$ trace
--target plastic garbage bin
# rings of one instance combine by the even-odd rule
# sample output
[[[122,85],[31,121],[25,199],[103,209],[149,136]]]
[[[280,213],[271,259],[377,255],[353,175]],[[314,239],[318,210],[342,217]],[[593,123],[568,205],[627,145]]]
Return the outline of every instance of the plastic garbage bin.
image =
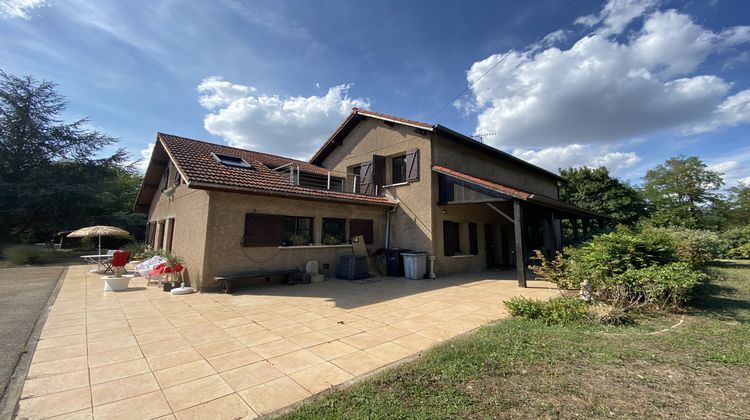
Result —
[[[401,254],[402,253],[411,251],[408,249],[394,248],[390,248],[386,250],[386,255],[387,275],[391,277],[401,277],[405,275],[404,268],[403,258]]]
[[[425,277],[427,266],[427,252],[405,252],[400,254],[403,256],[404,261],[405,277],[409,279],[422,279]]]

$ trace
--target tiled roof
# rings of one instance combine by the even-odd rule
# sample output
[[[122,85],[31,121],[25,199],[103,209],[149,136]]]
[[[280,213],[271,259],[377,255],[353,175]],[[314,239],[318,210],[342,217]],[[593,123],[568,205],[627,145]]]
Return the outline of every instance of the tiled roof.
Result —
[[[433,170],[468,182],[473,183],[510,196],[523,200],[527,200],[532,194],[508,186],[483,179],[459,172],[452,169],[437,165],[433,165]]]
[[[353,108],[353,113],[374,117],[386,120],[390,120],[401,123],[420,127],[426,129],[433,129],[434,125],[423,122],[412,120],[407,119],[395,116],[362,109],[357,108]]]
[[[367,204],[390,205],[395,204],[385,197],[358,194],[296,186],[280,173],[271,169],[291,163],[302,171],[327,176],[328,169],[299,160],[210,143],[162,133],[158,133],[157,138],[174,161],[177,167],[188,183],[196,183],[209,184],[218,188],[222,186],[248,189],[254,191],[275,194],[294,195],[317,199],[354,202]],[[250,163],[251,168],[242,168],[226,166],[216,161],[210,153],[222,154],[239,157]]]

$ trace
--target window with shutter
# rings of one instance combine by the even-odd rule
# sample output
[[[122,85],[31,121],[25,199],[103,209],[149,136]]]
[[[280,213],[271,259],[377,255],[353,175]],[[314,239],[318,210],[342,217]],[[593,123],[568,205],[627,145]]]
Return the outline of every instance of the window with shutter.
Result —
[[[444,248],[444,256],[452,256],[460,252],[460,248],[459,227],[458,223],[448,221],[444,221],[443,224]]]
[[[373,164],[373,169],[372,167],[373,175],[372,174],[374,187],[373,194],[382,195],[384,192],[382,187],[386,184],[386,157],[384,156],[374,155],[372,160]]]
[[[356,236],[363,236],[366,244],[374,244],[373,225],[373,221],[368,219],[350,219],[349,239],[350,239]]]
[[[392,172],[391,183],[396,184],[406,182],[406,156],[397,156],[392,158]]]
[[[283,244],[283,216],[266,214],[246,213],[243,240],[243,247],[279,246]]]
[[[468,223],[469,235],[469,253],[473,255],[477,255],[478,253],[477,225],[476,223]]]
[[[405,156],[405,166],[404,170],[405,174],[405,181],[417,181],[419,178],[419,149],[413,149],[409,150]]]
[[[360,180],[359,182],[360,186],[359,191],[361,194],[372,195],[374,194],[373,177],[373,164],[371,160],[367,162],[363,162],[360,168]]]

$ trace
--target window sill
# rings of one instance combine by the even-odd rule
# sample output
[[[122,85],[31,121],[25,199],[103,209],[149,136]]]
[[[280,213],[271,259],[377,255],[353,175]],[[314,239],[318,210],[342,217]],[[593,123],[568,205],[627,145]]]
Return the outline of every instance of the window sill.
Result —
[[[279,246],[278,249],[314,249],[337,248],[348,248],[352,246],[351,244],[341,244],[337,245],[313,245],[291,246]]]
[[[402,186],[406,186],[410,184],[415,181],[407,181],[403,182],[386,185],[383,185],[382,188],[398,187]]]
[[[468,258],[475,257],[478,255],[472,254],[456,254],[458,255],[449,256],[449,258]]]

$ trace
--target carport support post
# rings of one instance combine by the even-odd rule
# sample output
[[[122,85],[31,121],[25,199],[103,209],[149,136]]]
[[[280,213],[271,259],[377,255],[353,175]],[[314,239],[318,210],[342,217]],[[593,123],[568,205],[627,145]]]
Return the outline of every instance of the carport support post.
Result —
[[[583,237],[585,241],[586,240],[589,238],[589,219],[587,218],[582,218]]]
[[[514,199],[514,227],[515,239],[516,263],[518,283],[519,287],[526,287],[527,285],[526,281],[525,252],[525,235],[523,210],[520,201]]]
[[[573,238],[573,243],[577,245],[580,241],[578,229],[578,219],[574,217],[573,216],[570,220],[572,228]]]

